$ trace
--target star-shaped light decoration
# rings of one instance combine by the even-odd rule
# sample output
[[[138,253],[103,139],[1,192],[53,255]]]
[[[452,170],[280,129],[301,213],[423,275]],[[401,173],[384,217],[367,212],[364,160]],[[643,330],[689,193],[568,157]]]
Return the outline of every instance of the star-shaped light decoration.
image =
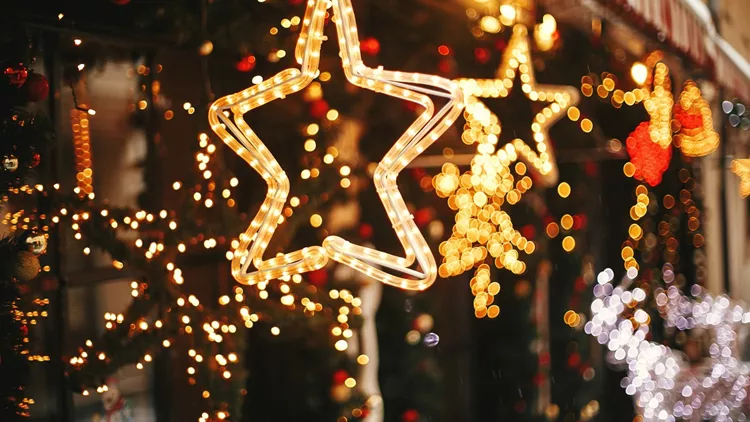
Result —
[[[463,105],[463,96],[458,84],[438,76],[367,68],[362,61],[355,17],[350,0],[333,0],[334,15],[344,71],[348,80],[358,86],[421,105],[425,110],[398,140],[379,163],[373,175],[375,186],[395,231],[405,251],[405,257],[399,257],[367,247],[353,244],[337,236],[330,236],[324,240],[323,247],[332,259],[349,266],[383,283],[409,290],[422,290],[430,286],[437,278],[437,265],[430,249],[414,221],[398,188],[397,177],[406,166],[440,137],[456,120]],[[445,104],[436,112],[430,95],[445,99]],[[400,275],[393,275],[380,268],[387,268]],[[410,269],[415,260],[420,270]]]
[[[519,249],[530,255],[535,249],[535,245],[514,228],[510,216],[500,209],[504,203],[515,204],[532,185],[532,180],[528,173],[536,177],[545,186],[553,186],[558,180],[558,171],[548,133],[550,127],[566,114],[579,100],[578,90],[571,86],[537,85],[531,60],[527,28],[520,24],[514,26],[513,33],[500,65],[495,79],[462,79],[457,81],[464,92],[466,106],[464,114],[467,123],[462,136],[463,142],[469,145],[477,144],[477,154],[472,161],[470,171],[460,175],[458,167],[450,163],[443,166],[443,171],[433,179],[438,196],[449,198],[449,206],[457,212],[452,236],[440,245],[440,252],[444,259],[438,270],[441,277],[457,276],[477,266],[471,285],[475,298],[474,305],[476,317],[497,317],[500,308],[492,304],[500,288],[498,282],[491,282],[489,267],[485,262],[491,256],[497,268],[505,268],[516,274],[525,273],[526,265],[519,257]],[[522,90],[530,100],[547,104],[534,118],[531,127],[533,146],[518,138],[498,149],[501,121],[479,98],[508,97],[518,72]]]
[[[734,173],[741,178],[740,188],[740,192],[743,198],[747,198],[750,194],[750,159],[734,159],[731,165],[731,168]]]
[[[213,131],[257,172],[261,175],[268,185],[267,196],[247,230],[241,236],[231,264],[232,274],[239,283],[250,285],[321,268],[327,263],[328,257],[322,247],[314,246],[278,256],[268,260],[263,260],[263,255],[280,220],[282,209],[288,197],[290,186],[289,178],[265,145],[243,119],[245,113],[264,104],[297,92],[308,86],[317,75],[320,58],[320,49],[324,40],[323,31],[327,6],[327,0],[309,0],[304,18],[306,24],[300,39],[301,51],[298,47],[301,69],[290,68],[261,83],[234,94],[220,98],[210,106],[208,119]],[[256,270],[250,270],[250,265],[254,266]]]

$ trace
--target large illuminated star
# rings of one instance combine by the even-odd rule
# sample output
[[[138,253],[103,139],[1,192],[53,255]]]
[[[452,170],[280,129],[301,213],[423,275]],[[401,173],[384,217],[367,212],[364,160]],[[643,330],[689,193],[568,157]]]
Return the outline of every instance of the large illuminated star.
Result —
[[[243,119],[244,113],[272,101],[297,92],[308,86],[317,75],[320,58],[320,49],[325,38],[322,33],[327,7],[327,0],[309,0],[304,18],[305,26],[302,32],[298,56],[302,69],[290,68],[259,84],[234,94],[218,99],[209,109],[209,122],[213,131],[258,173],[262,176],[268,186],[266,198],[247,230],[240,237],[239,245],[230,266],[233,276],[239,283],[250,285],[298,273],[302,273],[321,268],[327,263],[328,258],[322,247],[316,246],[281,255],[268,260],[263,260],[264,253],[277,226],[289,193],[290,185],[288,177],[269,150]],[[251,263],[256,270],[250,270]]]
[[[580,102],[577,88],[570,86],[558,86],[537,84],[530,52],[527,28],[521,24],[514,26],[512,35],[494,79],[462,79],[458,81],[467,99],[467,106],[479,102],[478,98],[492,98],[507,97],[510,93],[517,75],[520,73],[521,87],[526,97],[532,101],[548,104],[537,113],[531,125],[533,137],[533,147],[523,140],[517,138],[510,142],[511,149],[515,149],[522,160],[528,164],[531,172],[536,175],[545,186],[552,186],[558,181],[558,171],[553,149],[549,141],[549,128],[565,115],[568,109]],[[489,135],[489,142],[496,145],[499,133]]]
[[[415,223],[398,188],[397,177],[408,164],[438,139],[456,120],[463,105],[463,96],[458,85],[446,79],[431,75],[368,68],[362,61],[355,17],[350,0],[333,0],[333,7],[344,71],[348,80],[357,86],[422,105],[424,110],[378,164],[373,176],[375,186],[389,218],[405,252],[405,257],[400,257],[362,246],[353,244],[337,236],[330,236],[324,240],[323,246],[331,258],[386,284],[410,290],[422,290],[430,286],[437,278],[437,268],[434,256]],[[436,112],[431,96],[443,98],[447,103]],[[399,275],[393,275],[380,269],[388,268]],[[410,268],[416,260],[418,270]]]
[[[735,174],[741,178],[740,191],[741,195],[746,198],[746,197],[750,196],[750,159],[734,159],[731,165],[732,170]]]

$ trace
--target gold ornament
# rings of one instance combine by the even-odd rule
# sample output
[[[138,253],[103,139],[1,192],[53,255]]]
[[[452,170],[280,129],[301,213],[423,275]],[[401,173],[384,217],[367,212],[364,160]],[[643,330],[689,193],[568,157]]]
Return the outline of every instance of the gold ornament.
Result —
[[[736,159],[731,163],[731,168],[734,173],[741,178],[740,188],[740,192],[744,199],[750,195],[750,159]]]
[[[716,150],[720,142],[719,136],[714,130],[711,109],[702,96],[700,90],[693,81],[687,81],[680,96],[678,104],[675,108],[675,117],[681,124],[680,130],[675,137],[675,144],[685,156],[696,157],[705,156]]]
[[[20,251],[17,255],[17,264],[14,273],[15,277],[22,281],[27,282],[33,280],[38,274],[41,268],[38,258],[34,253],[27,251]]]
[[[47,246],[47,238],[43,235],[36,235],[34,236],[27,237],[26,242],[31,248],[32,252],[37,255],[43,254],[46,250]]]
[[[5,171],[14,172],[18,169],[19,165],[19,161],[18,158],[11,154],[12,155],[6,155],[3,159],[3,168]]]
[[[425,110],[398,140],[378,164],[373,176],[376,189],[405,252],[405,257],[400,257],[362,246],[352,244],[337,236],[330,236],[324,240],[323,246],[331,259],[349,266],[383,283],[409,290],[422,290],[430,286],[437,278],[437,266],[429,247],[414,221],[399,190],[396,180],[399,174],[407,165],[432,144],[451,126],[460,113],[463,103],[463,96],[457,84],[439,76],[368,68],[362,63],[355,17],[350,0],[333,0],[334,18],[337,29],[340,50],[346,77],[354,85],[422,105]],[[446,103],[437,113],[430,95],[447,99]],[[405,276],[394,276],[380,269],[383,267]],[[416,261],[419,267],[419,271],[408,268]]]

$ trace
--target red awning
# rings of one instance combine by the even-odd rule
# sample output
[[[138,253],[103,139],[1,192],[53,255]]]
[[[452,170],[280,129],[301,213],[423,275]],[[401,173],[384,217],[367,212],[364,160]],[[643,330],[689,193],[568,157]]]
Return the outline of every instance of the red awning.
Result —
[[[598,0],[603,4],[620,12],[633,22],[644,26],[661,40],[670,44],[681,51],[697,65],[712,72],[717,82],[750,103],[750,63],[721,37],[717,33],[708,7],[700,0]]]

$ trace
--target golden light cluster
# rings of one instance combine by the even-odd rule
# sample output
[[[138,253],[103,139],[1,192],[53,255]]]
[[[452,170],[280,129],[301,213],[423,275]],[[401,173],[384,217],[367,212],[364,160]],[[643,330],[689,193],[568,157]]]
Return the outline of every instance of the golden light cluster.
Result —
[[[209,119],[212,129],[241,157],[266,180],[268,187],[267,198],[249,228],[241,237],[232,262],[232,274],[239,283],[251,284],[322,268],[330,257],[384,283],[406,289],[421,290],[432,284],[437,276],[436,264],[427,244],[414,222],[399,191],[396,179],[400,171],[437,139],[455,120],[463,103],[460,89],[450,81],[433,75],[389,71],[367,68],[362,62],[354,13],[349,0],[336,0],[332,2],[344,70],[348,80],[358,86],[419,104],[426,109],[380,162],[374,172],[375,185],[395,230],[405,250],[406,257],[399,257],[348,242],[336,236],[326,237],[322,247],[314,246],[266,260],[262,256],[278,224],[289,193],[289,179],[267,148],[243,120],[243,114],[266,103],[299,91],[308,86],[318,74],[321,46],[324,39],[323,30],[328,2],[321,0],[309,0],[294,55],[303,68],[285,70],[268,80],[238,93],[219,99],[209,109]],[[435,113],[434,105],[428,94],[446,98],[448,103]],[[395,277],[380,268],[387,268],[404,275]],[[421,271],[410,269],[414,262],[418,263]],[[257,271],[247,272],[252,263]]]
[[[653,89],[644,101],[644,107],[650,116],[649,132],[652,140],[663,148],[670,147],[672,140],[671,114],[674,102],[671,90],[671,80],[669,76],[669,68],[663,63],[659,62],[655,66],[653,82]]]
[[[77,186],[80,188],[82,194],[87,195],[93,193],[93,176],[91,150],[90,135],[88,113],[75,108],[71,110],[71,125],[75,154]],[[81,107],[86,107],[82,104]]]
[[[443,259],[438,271],[441,277],[456,276],[476,267],[471,283],[476,317],[493,317],[499,316],[499,308],[493,304],[494,296],[500,289],[499,283],[490,281],[490,270],[486,262],[491,258],[497,268],[505,268],[517,275],[525,272],[526,266],[519,253],[532,254],[536,246],[514,228],[511,217],[500,208],[506,203],[515,205],[533,185],[530,173],[536,175],[545,186],[552,186],[558,181],[558,173],[548,133],[549,127],[571,111],[580,98],[574,87],[541,85],[536,83],[531,60],[527,30],[523,25],[516,25],[495,79],[462,79],[457,81],[465,95],[465,125],[461,140],[468,145],[477,145],[477,154],[472,160],[470,170],[461,175],[457,166],[449,163],[443,166],[442,172],[433,178],[433,185],[439,197],[448,198],[449,207],[457,212],[451,237],[440,245],[439,250]],[[521,79],[522,91],[530,100],[547,104],[534,118],[531,127],[534,148],[518,138],[498,148],[499,138],[502,130],[500,120],[479,98],[507,98],[517,76]],[[570,194],[569,184],[562,184],[557,188],[563,198]],[[566,250],[574,248],[574,239],[570,237],[563,241]]]
[[[740,177],[740,191],[741,195],[745,198],[750,196],[750,159],[736,159],[732,161],[731,168],[736,175]]]

